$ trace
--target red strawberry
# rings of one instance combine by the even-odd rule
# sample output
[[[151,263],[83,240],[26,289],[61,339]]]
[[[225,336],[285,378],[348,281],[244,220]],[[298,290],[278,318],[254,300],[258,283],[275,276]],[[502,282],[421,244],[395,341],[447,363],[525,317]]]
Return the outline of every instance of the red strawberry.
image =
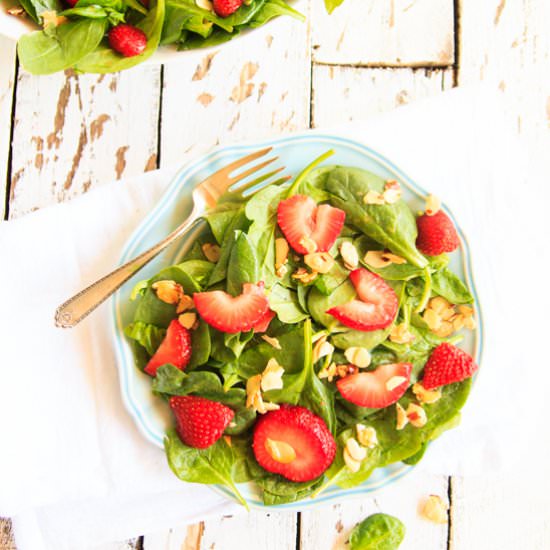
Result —
[[[64,4],[70,7],[71,8],[75,7],[76,3],[77,5],[78,0],[64,0]]]
[[[188,363],[191,357],[191,337],[189,331],[181,325],[177,319],[171,322],[168,328],[164,339],[155,353],[149,361],[144,370],[148,374],[152,376],[156,375],[157,370],[161,365],[169,363],[177,367],[178,369],[183,370]]]
[[[195,293],[193,297],[196,309],[202,318],[211,326],[223,332],[234,333],[250,330],[261,320],[268,310],[269,306],[264,290],[263,282],[258,284],[244,283],[242,295],[234,297],[223,291],[219,290],[207,292]]]
[[[350,279],[354,286],[359,299],[355,299],[347,303],[331,308],[327,312],[346,326],[363,331],[371,331],[385,328],[392,323],[396,315],[398,307],[398,299],[393,289],[379,276],[362,267],[350,272]]]
[[[224,18],[230,16],[240,8],[244,0],[213,0],[213,5],[215,13],[220,17]]]
[[[254,324],[253,328],[255,333],[261,333],[265,332],[268,328],[270,323],[275,316],[275,312],[270,309],[267,309],[264,315]]]
[[[288,479],[295,482],[302,482],[314,479],[321,475],[331,464],[334,458],[336,450],[336,444],[334,439],[323,420],[304,407],[283,405],[280,409],[266,413],[256,422],[253,439],[253,450],[257,461],[265,469],[270,472],[279,474]]]
[[[234,418],[234,411],[223,404],[202,397],[190,395],[186,396],[174,396],[170,398],[170,406],[176,416],[178,433],[183,443],[192,447],[203,449],[211,446],[221,437],[225,429]]]
[[[411,363],[395,363],[378,366],[374,371],[362,372],[346,376],[338,380],[336,384],[339,391],[346,400],[363,407],[374,408],[381,408],[386,407],[398,401],[406,391],[409,385],[412,367]]]
[[[461,381],[472,376],[478,368],[472,357],[462,350],[451,344],[447,343],[442,343],[433,350],[425,366],[422,384],[425,388],[430,390],[445,385]]]
[[[433,215],[423,214],[417,218],[418,237],[416,243],[418,249],[423,253],[427,255],[434,256],[447,252],[453,252],[459,245],[459,238],[453,223],[443,211],[439,210]]]
[[[311,252],[300,243],[305,238],[311,239],[316,243],[318,252],[327,252],[332,246],[342,230],[345,219],[345,213],[341,210],[325,204],[318,206],[311,197],[304,195],[296,195],[281,201],[278,206],[277,216],[278,224],[289,244],[297,253],[304,254]]]
[[[125,57],[132,57],[141,54],[145,50],[147,43],[147,37],[143,31],[129,24],[121,23],[112,28],[108,34],[109,43],[111,48]]]

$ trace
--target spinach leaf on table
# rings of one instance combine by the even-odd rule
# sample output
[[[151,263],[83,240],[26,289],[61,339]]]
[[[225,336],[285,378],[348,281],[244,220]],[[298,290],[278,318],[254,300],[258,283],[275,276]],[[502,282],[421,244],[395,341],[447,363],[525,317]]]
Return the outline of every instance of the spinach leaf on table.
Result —
[[[405,536],[405,526],[398,518],[382,513],[377,513],[370,516],[354,527],[351,533],[349,542],[350,546],[350,550],[397,550],[403,541]]]
[[[107,17],[98,19],[82,19],[68,22],[53,28],[51,25],[44,30],[23,35],[18,42],[17,49],[19,58],[22,65],[26,70],[34,74],[49,74],[73,67],[78,61],[95,51],[102,40],[107,28]]]
[[[333,12],[333,10],[342,4],[344,0],[324,0],[326,9],[329,14]]]
[[[213,445],[206,449],[198,449],[186,446],[179,438],[175,430],[169,430],[164,441],[165,450],[170,468],[179,479],[188,482],[208,484],[220,484],[228,487],[243,506],[248,507],[246,502],[236,487],[233,472],[236,462],[236,458],[231,446],[222,437]]]

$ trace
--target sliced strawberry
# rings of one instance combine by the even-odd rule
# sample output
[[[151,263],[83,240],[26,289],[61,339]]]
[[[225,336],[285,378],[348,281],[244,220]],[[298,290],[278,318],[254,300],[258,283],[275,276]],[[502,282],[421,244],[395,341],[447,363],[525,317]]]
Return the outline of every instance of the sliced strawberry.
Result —
[[[349,375],[336,381],[337,387],[344,399],[362,407],[375,408],[381,408],[386,407],[398,401],[406,391],[409,385],[412,367],[410,363],[384,364],[371,371]]]
[[[442,343],[433,350],[425,366],[422,384],[426,389],[430,390],[445,385],[461,381],[472,376],[477,371],[478,367],[471,356],[459,348],[449,343]]]
[[[171,322],[168,328],[164,339],[155,353],[149,361],[144,370],[148,375],[155,376],[158,368],[162,365],[170,363],[182,371],[188,363],[191,357],[191,336],[188,330],[181,325],[177,319]]]
[[[282,405],[280,409],[266,413],[256,422],[253,439],[253,450],[257,461],[265,469],[270,472],[279,474],[288,479],[295,482],[305,482],[316,478],[326,471],[334,459],[336,448],[335,440],[323,420],[304,407],[296,406]]]
[[[289,244],[295,251],[301,254],[306,254],[311,251],[302,244],[305,238],[313,240],[317,244],[316,252],[327,252],[332,246],[342,230],[345,219],[345,213],[341,210],[326,204],[318,206],[311,197],[304,195],[295,195],[279,203],[277,215],[278,224]]]
[[[350,279],[355,288],[359,299],[355,299],[347,303],[328,309],[327,313],[333,316],[346,326],[363,331],[371,331],[385,328],[391,324],[395,318],[398,308],[398,299],[393,289],[379,276],[362,267],[350,272]]]
[[[255,333],[264,333],[268,328],[270,323],[276,315],[275,312],[270,309],[267,309],[264,315],[254,324],[253,328]]]
[[[244,283],[242,295],[234,297],[221,290],[197,293],[193,297],[195,306],[200,316],[211,326],[223,332],[234,333],[251,330],[267,312],[269,308],[268,301],[264,291],[264,286],[261,282],[257,284]]]
[[[424,214],[417,218],[418,237],[416,243],[418,249],[424,254],[433,256],[448,252],[454,251],[460,244],[459,238],[453,223],[447,215],[441,210],[432,215]]]
[[[174,396],[170,398],[170,406],[176,416],[177,424],[177,430],[181,440],[188,446],[203,449],[213,445],[222,435],[224,431],[234,417],[234,411],[221,403],[201,397],[188,395],[190,396]]]

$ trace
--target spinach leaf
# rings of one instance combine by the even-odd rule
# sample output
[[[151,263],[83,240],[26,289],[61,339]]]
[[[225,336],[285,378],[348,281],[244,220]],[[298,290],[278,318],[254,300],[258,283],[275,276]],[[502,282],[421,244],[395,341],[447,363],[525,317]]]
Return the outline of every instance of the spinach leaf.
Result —
[[[437,294],[443,297],[453,304],[468,304],[473,302],[473,297],[464,283],[449,269],[446,268],[432,275],[432,290]]]
[[[350,536],[350,550],[395,550],[400,546],[404,539],[405,535],[405,526],[398,518],[382,513],[377,513],[370,516],[354,527]]]
[[[331,330],[340,325],[336,318],[325,312],[331,308],[348,302],[356,297],[355,289],[352,283],[348,279],[331,293],[328,297],[315,288],[312,288],[308,295],[307,303],[309,312],[315,321],[321,324]]]
[[[213,234],[218,244],[221,246],[228,231],[235,217],[239,212],[239,208],[232,208],[226,210],[216,211],[206,214],[204,217],[208,223]]]
[[[198,327],[194,330],[191,331],[191,345],[192,353],[190,361],[186,368],[188,371],[206,363],[210,357],[211,349],[210,330],[208,324],[203,321],[200,321]]]
[[[156,326],[137,321],[132,323],[125,328],[124,332],[127,337],[134,340],[145,349],[150,356],[152,356],[158,348],[165,337],[166,331],[164,328],[160,328]]]
[[[19,2],[28,15],[38,24],[42,24],[43,20],[41,14],[47,11],[51,11],[60,12],[62,9],[62,3],[58,0],[19,0]]]
[[[260,280],[259,271],[258,258],[254,247],[251,241],[247,235],[241,231],[236,231],[227,269],[227,292],[234,296],[240,295],[242,292],[243,283],[256,283]]]
[[[239,358],[242,352],[249,341],[253,338],[254,334],[253,328],[251,331],[231,334],[224,334],[224,342],[225,346],[233,352],[235,358]]]
[[[351,224],[364,233],[396,254],[401,256],[417,267],[424,268],[428,263],[427,259],[418,251],[415,244],[417,235],[416,221],[409,207],[404,201],[400,200],[393,204],[375,205],[369,205],[364,203],[363,199],[369,190],[383,191],[385,183],[383,179],[369,172],[356,168],[336,167],[326,176],[325,187],[326,191],[330,193],[330,202],[335,206],[342,209],[346,214],[346,223]]]
[[[78,71],[93,73],[108,73],[121,71],[135,66],[149,58],[156,50],[159,44],[162,30],[165,12],[165,7],[164,0],[151,0],[150,8],[148,14],[140,21],[135,25],[147,35],[147,44],[145,50],[139,55],[131,57],[123,57],[112,49],[107,43],[103,43],[92,52],[77,61],[75,67]]]
[[[305,20],[304,15],[290,7],[284,0],[267,0],[257,13],[255,13],[248,25],[252,28],[258,27],[263,25],[274,18],[283,15],[287,15],[301,21]]]
[[[275,284],[271,289],[271,291],[268,296],[269,305],[270,309],[276,313],[279,320],[284,323],[293,324],[297,323],[307,318],[308,314],[304,311],[300,305],[297,292],[293,290],[286,288],[279,284]]]
[[[256,479],[256,483],[263,489],[263,501],[265,505],[277,505],[301,500],[312,494],[323,482],[323,478],[318,478],[311,481],[299,483],[290,481],[278,475],[267,475],[267,476]]]
[[[267,288],[271,288],[277,280],[275,273],[275,232],[277,225],[277,208],[279,203],[283,196],[285,189],[277,186],[271,185],[253,195],[247,203],[245,209],[246,216],[252,222],[248,231],[248,235],[257,252],[258,257],[260,260],[260,277],[264,282]]]
[[[389,328],[369,332],[350,329],[341,332],[333,333],[331,337],[331,343],[336,347],[344,350],[350,347],[362,347],[371,350],[386,340],[392,327],[387,327]]]
[[[20,62],[25,69],[33,74],[49,74],[72,67],[80,60],[88,55],[97,48],[104,36],[107,25],[107,18],[99,19],[84,19],[68,22],[54,28],[50,26],[47,30],[30,33],[22,36],[18,42],[17,49]]]
[[[329,14],[333,12],[333,10],[342,4],[344,0],[324,0],[326,9]]]
[[[140,322],[155,325],[161,328],[167,328],[169,324],[176,316],[176,306],[159,300],[155,292],[149,286],[142,295],[138,303],[134,316],[134,322]]]
[[[219,439],[215,444],[206,449],[198,449],[186,446],[179,438],[175,430],[169,430],[164,441],[165,450],[170,468],[179,479],[188,482],[211,484],[221,484],[228,487],[242,505],[249,508],[236,486],[232,475],[236,460],[232,447],[228,445],[224,438]]]

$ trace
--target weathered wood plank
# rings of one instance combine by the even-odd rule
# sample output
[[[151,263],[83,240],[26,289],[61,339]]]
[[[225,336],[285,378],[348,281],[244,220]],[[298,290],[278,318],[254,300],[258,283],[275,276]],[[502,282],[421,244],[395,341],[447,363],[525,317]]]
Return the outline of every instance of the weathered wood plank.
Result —
[[[550,112],[550,38],[547,31],[547,22],[550,18],[550,4],[545,0],[489,0],[483,3],[472,0],[462,0],[460,11],[460,59],[458,77],[459,86],[482,81],[493,82],[501,90],[507,109],[507,115],[513,119],[520,135],[525,136],[531,151],[541,154],[548,151],[549,142]]]
[[[450,550],[469,550],[475,548],[486,550],[514,550],[518,549],[547,550],[550,539],[550,516],[548,512],[548,473],[538,469],[538,475],[531,475],[527,472],[517,476],[510,472],[501,476],[454,477],[452,481],[452,503],[451,520],[452,524]]]
[[[379,113],[391,110],[410,101],[427,97],[452,87],[453,74],[451,69],[376,69],[313,65],[312,110],[312,125],[318,127],[342,124],[349,121],[360,120]]]
[[[0,550],[16,550],[15,542],[12,535],[11,528],[11,522],[7,519],[0,518]]]
[[[94,550],[141,550],[141,540],[138,538],[135,539],[131,539],[127,541],[114,542],[110,543],[105,543],[95,546],[94,545]]]
[[[434,476],[415,471],[396,483],[385,488],[374,496],[347,500],[343,503],[301,513],[301,531],[300,550],[330,550],[344,548],[352,527],[373,513],[382,512],[398,517],[406,526],[407,532],[400,550],[417,550],[423,548],[433,550],[445,550],[447,546],[447,525],[429,522],[419,516],[419,509],[424,499],[431,494],[438,495],[447,503],[447,478],[443,476]]]
[[[10,219],[46,205],[65,200],[88,190],[91,186],[156,168],[158,118],[160,87],[160,66],[145,66],[127,72],[105,76],[64,74],[37,77],[24,72],[19,73],[14,126],[10,199]]]
[[[312,1],[312,40],[314,61],[318,63],[387,66],[448,66],[454,63],[454,27],[453,0],[393,0],[386,2],[375,0],[347,0],[330,15],[326,15],[322,1]]]
[[[12,108],[15,74],[16,65],[15,56],[15,42],[6,38],[0,36],[0,50],[2,53],[0,56],[0,219],[3,219],[5,214],[5,201],[6,187],[8,179],[8,168],[10,144]]]
[[[172,529],[167,532],[147,535],[143,538],[143,550],[241,550],[245,549],[278,550],[294,550],[296,546],[296,534],[297,530],[296,513],[264,513],[253,511],[233,516],[224,516],[218,519],[212,519],[193,525]]]
[[[310,84],[310,62],[307,24],[282,17],[265,29],[259,29],[241,39],[239,47],[230,44],[209,54],[197,53],[165,67],[162,113],[161,165],[180,163],[185,154],[196,154],[220,143],[251,140],[306,128],[309,122]]]

